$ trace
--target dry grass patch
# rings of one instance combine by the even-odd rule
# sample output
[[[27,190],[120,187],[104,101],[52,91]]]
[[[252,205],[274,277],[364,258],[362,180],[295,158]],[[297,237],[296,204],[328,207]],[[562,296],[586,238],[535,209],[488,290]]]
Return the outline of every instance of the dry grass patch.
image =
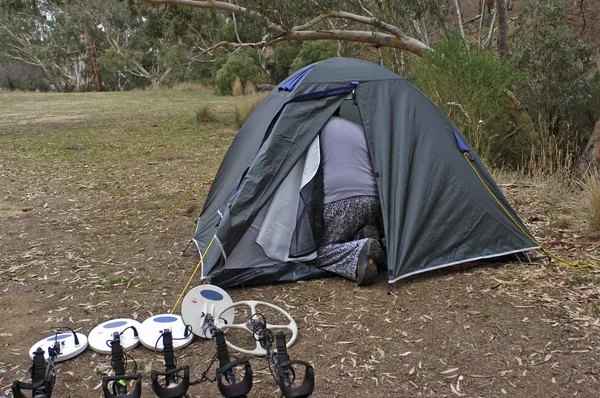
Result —
[[[592,172],[590,171],[584,175],[579,183],[582,189],[582,207],[587,210],[589,226],[592,231],[596,232],[600,232],[600,177],[597,172]]]
[[[242,84],[238,76],[232,85],[232,95],[235,96],[240,96],[244,94]]]
[[[199,108],[195,111],[197,125],[198,124],[213,122],[217,121],[219,120],[213,108],[207,106],[203,106]]]
[[[200,83],[189,81],[185,81],[187,82],[180,82],[173,84],[171,89],[173,90],[180,91],[204,91],[208,90],[207,87]]]
[[[248,100],[243,101],[237,104],[235,110],[235,122],[238,128],[241,128],[242,126],[248,118],[254,111],[262,101],[266,95],[267,94],[260,95]]]
[[[244,87],[244,95],[252,95],[256,94],[256,90],[255,86],[252,82],[248,81]]]

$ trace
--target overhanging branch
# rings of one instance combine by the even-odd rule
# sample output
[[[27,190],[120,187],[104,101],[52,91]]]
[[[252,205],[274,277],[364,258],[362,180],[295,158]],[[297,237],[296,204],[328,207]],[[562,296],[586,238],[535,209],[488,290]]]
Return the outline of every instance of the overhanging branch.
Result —
[[[222,47],[238,48],[243,47],[260,47],[283,41],[335,40],[366,43],[381,47],[388,47],[405,50],[422,56],[425,51],[431,49],[428,45],[416,39],[405,34],[400,28],[383,21],[363,7],[369,16],[360,15],[344,11],[331,11],[324,13],[301,25],[296,26],[290,29],[285,26],[281,20],[273,21],[258,10],[253,10],[234,4],[222,1],[210,0],[143,0],[148,3],[156,5],[167,4],[218,10],[230,13],[255,17],[265,22],[267,26],[271,31],[271,38],[253,43],[244,43],[220,42],[202,51],[202,53],[213,53],[218,49]],[[379,30],[374,32],[367,31],[335,29],[327,30],[305,30],[326,19],[341,19],[371,26]]]
[[[220,1],[208,0],[204,1],[192,0],[143,0],[148,3],[155,5],[165,5],[163,4],[177,5],[190,7],[207,9],[211,9],[223,11],[230,13],[241,15],[255,16],[265,21],[269,27],[278,31],[285,31],[282,27],[271,21],[263,15],[257,12],[238,5]]]
[[[234,48],[261,47],[272,45],[284,41],[302,41],[335,40],[366,43],[374,45],[378,47],[389,47],[409,51],[418,55],[422,55],[430,48],[420,41],[409,37],[401,39],[394,35],[379,32],[359,31],[335,30],[320,30],[316,31],[291,31],[271,39],[264,40],[259,42],[245,43],[237,43],[225,41],[220,42],[209,48],[202,50],[203,54],[214,54],[215,51],[222,47]]]

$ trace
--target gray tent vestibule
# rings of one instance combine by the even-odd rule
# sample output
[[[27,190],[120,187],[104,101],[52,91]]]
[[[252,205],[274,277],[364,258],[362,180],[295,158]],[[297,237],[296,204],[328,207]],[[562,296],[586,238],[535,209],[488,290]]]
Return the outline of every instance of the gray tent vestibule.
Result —
[[[316,255],[322,199],[322,177],[320,170],[319,131],[340,106],[341,116],[362,124],[372,159],[382,211],[387,249],[387,276],[390,283],[418,273],[462,263],[520,253],[539,247],[508,202],[481,161],[445,114],[430,100],[408,81],[381,66],[362,60],[346,58],[331,58],[303,68],[273,89],[250,116],[232,142],[216,175],[202,210],[193,239],[202,257],[202,278],[221,286],[249,285],[292,281],[321,277],[329,273],[308,264]]]

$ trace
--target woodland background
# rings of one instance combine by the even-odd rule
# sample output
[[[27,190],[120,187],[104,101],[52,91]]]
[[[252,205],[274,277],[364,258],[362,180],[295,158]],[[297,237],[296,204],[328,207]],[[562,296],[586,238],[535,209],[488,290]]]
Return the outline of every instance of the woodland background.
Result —
[[[210,86],[220,95],[247,93],[276,84],[302,66],[333,56],[357,57],[376,62],[409,79],[445,111],[488,165],[549,174],[588,170],[594,156],[583,151],[600,116],[600,73],[597,65],[600,42],[600,6],[589,0],[444,0],[252,1],[204,1],[4,0],[0,8],[0,86],[4,90],[19,90],[71,92],[143,90],[197,85]]]

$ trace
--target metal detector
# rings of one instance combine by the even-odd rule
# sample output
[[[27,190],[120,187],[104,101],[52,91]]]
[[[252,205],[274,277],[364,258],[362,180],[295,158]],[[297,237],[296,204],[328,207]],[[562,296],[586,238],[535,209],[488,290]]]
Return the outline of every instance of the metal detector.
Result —
[[[266,306],[282,314],[289,322],[286,324],[265,324],[265,328],[271,330],[281,330],[285,329],[291,331],[291,338],[286,344],[286,348],[290,348],[296,341],[298,334],[297,324],[290,314],[280,307],[273,304],[261,301],[249,300],[234,303],[224,308],[217,314],[215,323],[217,327],[221,329],[225,332],[229,329],[240,329],[248,332],[254,334],[252,322],[249,320],[243,323],[226,323],[221,321],[224,313],[233,310],[237,307],[244,306],[250,307],[250,314],[257,314],[257,306]],[[227,345],[232,349],[247,355],[258,356],[267,356],[268,353],[259,340],[256,340],[256,347],[253,349],[246,349],[239,347],[228,341]]]
[[[173,337],[170,329],[163,330],[160,338],[162,341],[165,366],[165,372],[160,372],[153,370],[151,373],[152,389],[159,398],[180,398],[185,396],[190,385],[189,376],[189,366],[185,365],[178,368],[174,352]]]
[[[253,335],[258,344],[264,349],[267,354],[267,360],[269,364],[269,369],[283,396],[287,398],[305,398],[310,396],[314,389],[314,368],[308,362],[297,360],[290,360],[287,350],[285,333],[280,329],[276,335],[276,343],[277,351],[272,347],[273,337],[273,333],[268,327],[265,317],[261,314],[257,313],[253,313],[250,323]],[[304,368],[304,376],[302,382],[298,385],[294,385],[296,378],[296,372],[295,367],[300,367]]]
[[[56,378],[56,372],[55,363],[75,357],[85,350],[87,346],[87,339],[85,335],[78,333],[67,327],[63,327],[58,329],[55,335],[41,340],[32,346],[29,352],[32,363],[30,370],[32,383],[25,383],[18,381],[14,381],[11,387],[14,398],[25,398],[24,391],[30,391],[32,397],[41,398],[51,398],[52,393]],[[72,333],[59,333],[65,329]],[[46,360],[44,352],[48,353]]]
[[[230,296],[221,288],[211,285],[201,285],[192,289],[184,298],[181,309],[184,322],[191,327],[194,334],[200,337],[214,340],[216,347],[215,360],[219,359],[219,366],[216,371],[216,379],[219,390],[225,398],[245,398],[252,388],[252,371],[250,363],[246,357],[239,358],[232,361],[227,350],[227,344],[222,330],[215,326],[215,318],[223,324],[229,324],[233,322],[234,316],[233,302]],[[244,376],[238,381],[236,374],[236,367],[244,367]]]
[[[127,363],[124,356],[124,348],[121,342],[121,337],[125,331],[113,331],[113,338],[109,343],[111,351],[111,362],[115,375],[102,378],[102,387],[105,398],[113,398],[117,397],[130,398],[141,398],[142,379],[141,374],[137,373],[137,365],[132,375],[126,375],[126,371]],[[127,387],[129,381],[134,381],[134,386],[132,391],[128,393]],[[137,338],[137,330],[133,327],[133,335]]]

